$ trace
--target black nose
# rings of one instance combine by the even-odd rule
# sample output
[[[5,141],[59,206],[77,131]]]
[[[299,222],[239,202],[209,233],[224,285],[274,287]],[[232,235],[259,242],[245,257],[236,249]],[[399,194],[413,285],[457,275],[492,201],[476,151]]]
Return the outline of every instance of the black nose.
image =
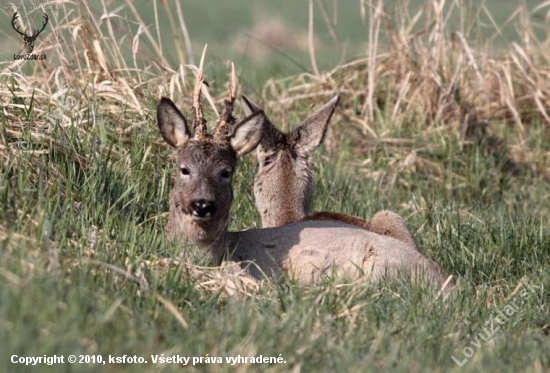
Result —
[[[216,210],[216,207],[212,201],[202,200],[196,200],[191,202],[191,209],[193,216],[199,217],[201,218],[208,217],[214,214]]]

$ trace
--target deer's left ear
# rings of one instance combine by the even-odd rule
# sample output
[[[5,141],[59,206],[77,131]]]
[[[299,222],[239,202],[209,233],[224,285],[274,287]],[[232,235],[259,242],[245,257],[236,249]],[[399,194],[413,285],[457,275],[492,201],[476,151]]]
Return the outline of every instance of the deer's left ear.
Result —
[[[235,130],[230,139],[231,146],[235,151],[239,157],[255,149],[262,137],[264,122],[267,120],[263,111],[256,111],[255,113],[249,116],[236,126]]]
[[[327,103],[303,121],[301,125],[291,134],[296,140],[295,150],[304,157],[309,157],[322,142],[328,127],[328,125],[339,101],[339,97],[338,95],[334,97]]]

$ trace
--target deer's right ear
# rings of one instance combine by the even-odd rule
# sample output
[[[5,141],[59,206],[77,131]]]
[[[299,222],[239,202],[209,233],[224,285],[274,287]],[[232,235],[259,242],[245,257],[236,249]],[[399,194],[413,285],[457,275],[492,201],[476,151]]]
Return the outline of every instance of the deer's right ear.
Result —
[[[244,95],[242,95],[241,98],[241,103],[245,112],[245,116],[249,116],[258,111],[261,111],[262,109],[248,98]]]
[[[190,138],[190,134],[186,120],[182,114],[172,101],[168,98],[162,97],[158,105],[157,112],[158,125],[163,138],[171,147],[176,148],[184,144]]]
[[[266,118],[264,112],[261,110],[245,118],[242,122],[237,125],[233,134],[230,139],[231,146],[235,151],[239,157],[253,150],[258,144],[262,138],[264,125]]]
[[[279,130],[272,125],[268,118],[264,115],[265,121],[263,127],[263,133],[261,141],[258,147],[258,155],[260,158],[261,154],[271,153],[276,150],[276,141],[282,134]],[[243,94],[241,97],[241,103],[245,112],[246,116],[249,116],[256,112],[264,110],[253,102],[247,97]]]

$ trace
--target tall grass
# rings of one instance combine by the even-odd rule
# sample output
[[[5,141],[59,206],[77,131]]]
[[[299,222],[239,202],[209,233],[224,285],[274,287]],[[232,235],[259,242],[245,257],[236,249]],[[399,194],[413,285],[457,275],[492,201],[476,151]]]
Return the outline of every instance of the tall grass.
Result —
[[[451,356],[461,357],[466,346],[476,351],[460,370],[547,371],[550,367],[549,315],[550,217],[549,73],[547,40],[538,35],[538,21],[522,6],[510,17],[523,37],[516,43],[492,48],[497,36],[484,39],[475,32],[485,8],[460,8],[460,2],[428,1],[413,14],[406,3],[360,2],[370,35],[364,56],[324,71],[249,83],[244,89],[262,93],[257,98],[281,129],[296,125],[311,109],[338,92],[342,102],[316,164],[317,185],[315,209],[338,211],[366,217],[386,207],[405,216],[423,252],[461,281],[456,295],[445,301],[416,283],[327,282],[312,287],[276,279],[255,281],[230,263],[210,268],[198,250],[167,245],[162,234],[172,176],[169,150],[163,145],[155,125],[155,106],[160,95],[170,96],[188,111],[196,57],[185,6],[166,1],[150,3],[155,23],[145,24],[143,10],[129,2],[103,2],[92,9],[87,3],[67,4],[58,12],[48,12],[52,26],[39,40],[34,53],[47,53],[48,61],[3,61],[0,76],[0,155],[2,162],[0,181],[0,360],[1,371],[180,371],[181,364],[153,364],[150,355],[215,356],[280,356],[285,364],[197,364],[194,371],[368,371],[380,370],[415,371],[460,369]],[[256,160],[248,156],[237,169],[231,230],[246,229],[260,224],[250,189]],[[149,364],[95,364],[28,367],[10,363],[13,354],[24,356],[87,354],[143,356]],[[539,286],[490,340],[475,348],[471,343],[489,320],[523,290],[527,281]],[[227,65],[211,63],[206,69],[214,105],[222,100]],[[2,30],[17,49],[23,46],[16,34]],[[549,11],[550,3],[544,1],[536,12]],[[160,33],[166,22],[174,34]],[[12,12],[3,8],[1,16],[10,19]],[[241,71],[241,82],[253,72]]]

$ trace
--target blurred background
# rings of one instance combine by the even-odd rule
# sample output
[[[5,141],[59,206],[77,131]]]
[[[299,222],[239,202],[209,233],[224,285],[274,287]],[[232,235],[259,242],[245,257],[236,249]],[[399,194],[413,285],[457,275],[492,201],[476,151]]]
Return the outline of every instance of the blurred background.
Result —
[[[178,53],[173,43],[174,39],[185,49],[185,63],[197,64],[204,44],[208,44],[208,60],[215,66],[221,61],[232,60],[241,71],[252,80],[285,77],[305,72],[312,72],[311,53],[310,46],[314,46],[314,55],[318,69],[322,71],[365,55],[369,41],[369,19],[375,10],[373,2],[362,0],[315,0],[309,1],[282,0],[278,1],[260,0],[235,0],[231,1],[189,0],[181,2],[143,0],[135,1],[114,1],[85,3],[94,15],[109,14],[114,28],[114,33],[128,52],[132,49],[132,37],[145,32],[137,22],[132,23],[137,13],[155,39],[158,31],[169,48],[163,48],[164,57],[174,67],[178,65]],[[456,8],[447,24],[447,32],[460,31],[467,36],[468,41],[482,41],[492,48],[506,47],[522,38],[517,11],[522,4],[532,18],[524,22],[538,21],[541,25],[533,31],[542,39],[547,33],[546,21],[548,16],[540,0],[487,0],[483,1],[438,1],[441,6]],[[390,28],[414,27],[403,31],[418,33],[428,33],[433,25],[426,21],[433,3],[420,0],[400,1],[384,0],[383,5],[387,16],[381,22],[378,42],[383,44]],[[13,9],[5,9],[9,2],[3,2],[4,24],[0,31],[0,48],[11,61],[11,52],[22,48],[22,42],[10,25]],[[47,3],[64,6],[64,12],[50,10],[50,25],[54,25],[72,12],[81,12],[75,4],[65,3]],[[41,24],[41,12],[23,12],[23,22]],[[312,17],[313,35],[309,36],[310,4],[313,10]],[[108,31],[103,15],[101,29]],[[134,29],[135,35],[128,35],[127,29]]]

